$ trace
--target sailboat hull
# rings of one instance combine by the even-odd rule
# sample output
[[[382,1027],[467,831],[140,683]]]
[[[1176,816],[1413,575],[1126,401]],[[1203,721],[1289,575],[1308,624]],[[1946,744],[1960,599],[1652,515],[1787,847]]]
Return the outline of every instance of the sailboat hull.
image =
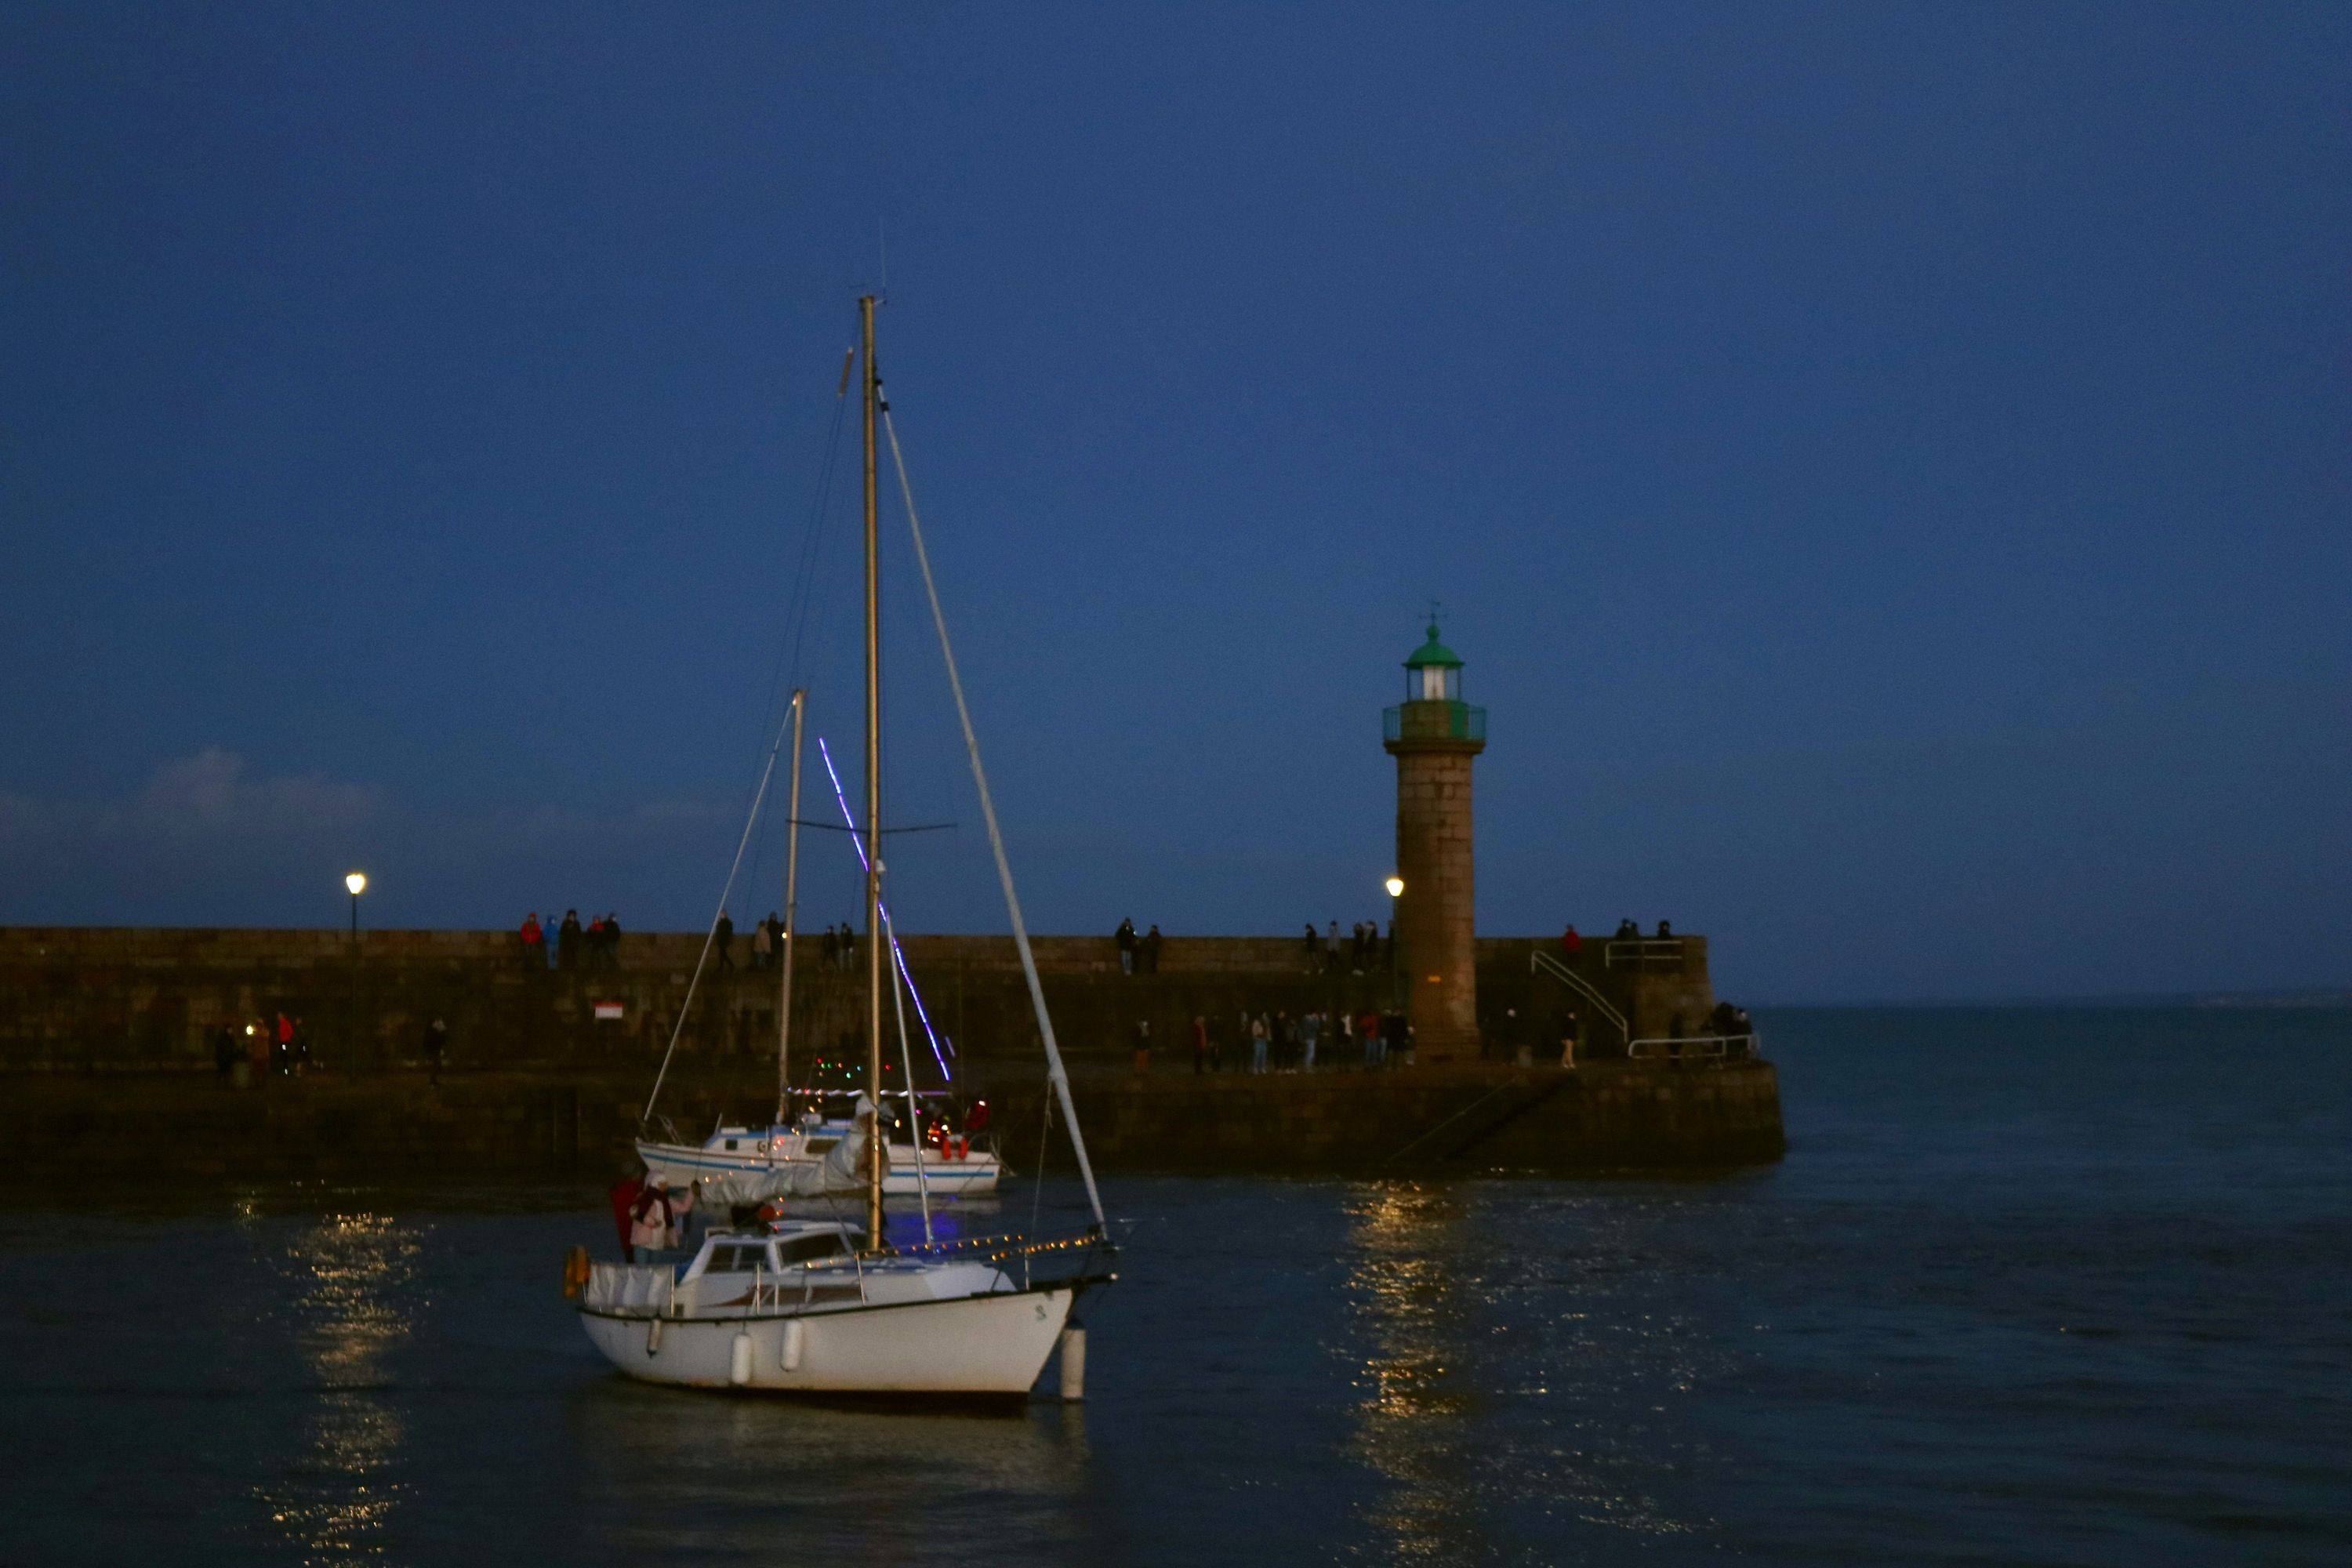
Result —
[[[782,1160],[751,1152],[730,1152],[704,1146],[640,1141],[635,1148],[649,1170],[660,1172],[676,1188],[715,1175],[761,1172],[784,1163],[818,1164],[822,1156],[789,1156]],[[996,1193],[1003,1173],[995,1155],[977,1150],[962,1160],[945,1159],[928,1147],[922,1156],[921,1181],[933,1199],[981,1196]],[[902,1143],[890,1145],[890,1169],[884,1184],[885,1195],[913,1199],[921,1191],[909,1146]]]
[[[769,1317],[677,1319],[581,1310],[589,1338],[614,1366],[628,1376],[651,1383],[751,1392],[929,1396],[1024,1396],[1035,1384],[1066,1326],[1079,1287],[1068,1284],[946,1299]],[[748,1361],[735,1345],[739,1335],[750,1339]],[[787,1342],[796,1327],[798,1344]]]

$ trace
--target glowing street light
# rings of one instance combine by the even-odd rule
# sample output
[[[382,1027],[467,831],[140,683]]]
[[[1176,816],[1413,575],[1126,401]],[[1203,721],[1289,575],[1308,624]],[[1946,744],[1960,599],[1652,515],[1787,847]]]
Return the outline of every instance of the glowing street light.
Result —
[[[356,1064],[358,1058],[360,967],[359,899],[368,883],[368,879],[362,871],[353,870],[344,878],[344,884],[351,897],[351,995],[347,1016],[346,1056],[350,1063]]]
[[[1389,991],[1391,1009],[1397,1005],[1397,980],[1398,971],[1396,905],[1406,887],[1402,877],[1391,873],[1383,884],[1391,900],[1391,917],[1389,924]]]

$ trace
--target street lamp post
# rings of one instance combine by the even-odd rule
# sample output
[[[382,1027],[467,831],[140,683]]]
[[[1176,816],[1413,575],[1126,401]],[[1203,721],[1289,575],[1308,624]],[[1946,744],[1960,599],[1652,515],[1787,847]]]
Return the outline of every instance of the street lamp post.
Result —
[[[354,1068],[358,1062],[360,970],[359,899],[369,882],[364,873],[355,870],[346,876],[344,882],[351,898],[351,968],[350,996],[347,1018],[346,1059]]]
[[[1395,1012],[1399,1007],[1397,977],[1400,972],[1397,949],[1397,902],[1406,887],[1401,877],[1392,874],[1385,879],[1384,888],[1391,901],[1391,915],[1388,943],[1390,965],[1389,974],[1390,984],[1389,993],[1391,1010]]]

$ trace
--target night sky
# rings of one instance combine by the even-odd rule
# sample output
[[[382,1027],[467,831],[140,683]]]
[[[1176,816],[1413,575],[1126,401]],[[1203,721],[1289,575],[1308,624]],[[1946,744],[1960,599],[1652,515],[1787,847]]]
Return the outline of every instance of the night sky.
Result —
[[[2351,11],[2342,6],[105,6],[79,1],[0,13],[0,922],[330,925],[347,918],[341,874],[367,868],[369,924],[500,926],[571,905],[665,929],[709,920],[785,689],[810,684],[813,726],[853,765],[858,740],[854,424],[832,440],[857,292],[885,287],[882,363],[1035,930],[1274,932],[1384,914],[1394,783],[1379,727],[1433,599],[1493,737],[1478,765],[1479,923],[1503,934],[1665,918],[1714,937],[1717,985],[1740,1001],[2093,994],[2352,984]],[[895,841],[894,900],[908,930],[1004,929],[896,503],[886,510],[891,818],[958,826]],[[849,847],[836,833],[809,840],[808,924],[855,912]],[[781,833],[756,834],[739,921],[781,903]]]

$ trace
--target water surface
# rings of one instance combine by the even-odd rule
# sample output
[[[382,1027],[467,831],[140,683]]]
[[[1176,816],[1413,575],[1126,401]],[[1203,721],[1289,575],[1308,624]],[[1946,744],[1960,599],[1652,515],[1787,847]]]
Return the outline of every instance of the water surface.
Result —
[[[877,1563],[2341,1563],[2352,1559],[2352,1012],[1958,1011],[1790,1012],[1763,1020],[1781,1073],[1792,1150],[1782,1166],[1709,1182],[1112,1180],[1106,1195],[1134,1230],[1122,1284],[1091,1303],[1088,1403],[907,1415],[651,1388],[618,1378],[589,1348],[557,1291],[565,1247],[612,1244],[597,1195],[567,1187],[235,1188],[0,1214],[0,1315],[13,1350],[0,1374],[0,1563],[762,1564],[805,1555]],[[1051,1182],[1047,1219],[1071,1215],[1074,1193]]]

